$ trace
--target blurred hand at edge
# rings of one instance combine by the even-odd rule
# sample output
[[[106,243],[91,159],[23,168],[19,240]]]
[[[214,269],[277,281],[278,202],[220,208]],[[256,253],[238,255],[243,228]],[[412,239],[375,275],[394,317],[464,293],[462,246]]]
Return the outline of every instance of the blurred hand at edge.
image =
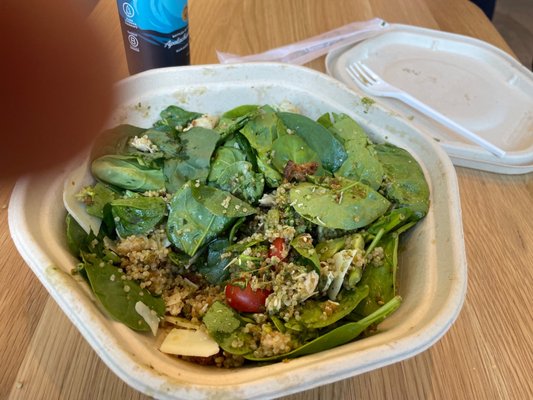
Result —
[[[76,0],[56,0],[52,1],[36,0],[27,1],[15,0],[4,0],[0,6],[0,29],[2,61],[0,65],[2,122],[1,133],[0,177],[16,176],[27,172],[38,171],[63,162],[72,157],[89,144],[102,128],[112,106],[112,81],[110,71],[110,59],[98,37],[89,26],[81,10],[76,7]]]

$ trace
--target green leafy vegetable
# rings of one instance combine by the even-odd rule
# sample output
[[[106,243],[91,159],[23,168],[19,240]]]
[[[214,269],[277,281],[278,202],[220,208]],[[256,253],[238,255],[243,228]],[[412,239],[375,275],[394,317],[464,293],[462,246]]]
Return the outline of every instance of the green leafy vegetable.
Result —
[[[360,284],[369,286],[370,290],[368,297],[360,303],[356,310],[357,315],[367,316],[381,307],[380,306],[392,299],[396,294],[397,253],[398,247],[398,234],[392,234],[384,235],[379,245],[383,248],[384,258],[382,262],[378,263],[371,262],[365,269],[362,276]]]
[[[137,191],[162,190],[165,186],[165,179],[162,171],[145,164],[135,156],[105,155],[93,161],[91,168],[93,174],[97,179],[122,189]]]
[[[207,262],[200,265],[199,264],[198,271],[203,274],[209,283],[214,284],[219,284],[228,279],[230,275],[228,270],[226,268],[231,258],[223,258],[222,255],[226,252],[230,242],[226,239],[217,239],[209,244],[208,247]]]
[[[255,361],[277,361],[285,359],[298,357],[323,351],[348,343],[356,338],[368,328],[372,325],[378,323],[397,310],[401,303],[401,297],[397,296],[391,300],[373,313],[362,319],[356,322],[346,323],[303,345],[290,352],[277,356],[259,358],[248,355],[243,356],[247,359]]]
[[[66,232],[67,244],[71,253],[75,256],[79,256],[81,251],[87,251],[91,238],[91,236],[85,232],[85,231],[70,214],[67,214],[66,219]]]
[[[219,117],[188,111],[172,104],[161,112],[160,119],[147,129],[122,124],[98,139],[90,167],[97,182],[74,196],[86,205],[80,209],[101,220],[99,232],[87,234],[69,214],[66,219],[66,241],[71,252],[82,261],[75,270],[86,278],[98,300],[112,317],[138,331],[153,330],[163,316],[194,328],[201,317],[202,327],[219,346],[231,360],[276,361],[322,351],[352,341],[394,312],[402,302],[396,291],[399,235],[413,226],[429,209],[429,190],[421,168],[408,152],[388,144],[374,144],[361,126],[347,114],[325,113],[316,121],[299,114],[278,111],[270,105],[244,105],[228,111]],[[168,303],[140,286],[165,295]],[[200,127],[204,120],[215,125],[212,130]]]
[[[213,239],[227,227],[233,219],[228,216],[215,215],[203,204],[195,199],[192,193],[191,187],[192,181],[181,187],[173,196],[170,203],[170,209],[166,228],[169,239],[177,248],[191,256],[195,254],[201,246]]]
[[[194,112],[190,112],[183,109],[174,105],[171,105],[162,111],[160,114],[161,119],[154,123],[154,127],[167,127],[173,130],[180,130],[187,126],[189,122],[202,116],[201,113]]]
[[[213,214],[218,216],[233,217],[241,217],[250,215],[256,213],[257,211],[254,207],[225,191],[213,187],[202,185],[198,183],[191,184],[191,193],[195,200],[200,203]]]
[[[252,343],[251,334],[245,333],[240,329],[242,322],[238,315],[234,310],[218,301],[213,303],[204,316],[202,321],[205,325],[209,333],[217,342],[221,348],[233,354],[240,355],[250,353],[253,349],[246,343]],[[235,345],[239,343],[244,343],[241,346]]]
[[[136,311],[135,306],[137,302],[141,302],[153,311],[159,319],[162,317],[165,311],[165,304],[162,298],[153,296],[147,291],[141,288],[136,282],[122,279],[123,274],[120,269],[92,254],[83,254],[84,269],[87,274],[92,290],[98,299],[111,316],[132,329],[140,331],[149,331],[150,327],[141,315]]]
[[[273,149],[272,163],[277,170],[282,174],[288,161],[290,160],[297,164],[301,164],[309,162],[315,162],[321,167],[321,160],[318,154],[308,146],[306,142],[300,137],[296,135],[285,135],[278,138],[273,144],[272,151]],[[318,170],[317,175],[323,174],[323,171]]]
[[[222,115],[216,128],[217,132],[220,132],[221,137],[225,138],[238,131],[253,117],[259,108],[259,106],[255,105],[244,105],[235,108],[226,112]]]
[[[347,154],[341,142],[327,129],[318,123],[307,117],[300,114],[289,113],[285,112],[279,112],[278,115],[288,129],[293,131],[304,140],[313,151],[320,156],[323,167],[330,172],[335,172],[347,158]]]
[[[314,267],[316,272],[320,274],[320,261],[319,256],[312,243],[312,238],[310,234],[300,234],[293,239],[290,244],[299,254],[310,261]]]
[[[230,193],[247,202],[254,203],[262,196],[264,188],[264,179],[262,174],[254,172],[252,164],[246,161],[238,161],[229,166],[219,175],[217,180],[212,182],[215,185],[219,188]]]
[[[165,160],[164,167],[164,173],[166,180],[166,185],[167,191],[173,193],[190,180],[198,180],[203,183],[208,178],[211,157],[220,138],[219,134],[213,130],[199,127],[195,127],[179,135],[183,146],[178,157]]]
[[[252,119],[242,128],[241,132],[248,141],[253,149],[255,149],[259,154],[263,154],[271,150],[275,140],[286,134],[286,128],[282,121],[271,107],[261,107]]]
[[[333,324],[351,313],[362,300],[368,296],[369,292],[369,286],[363,285],[352,290],[345,290],[341,291],[332,312],[324,311],[331,306],[331,301],[327,300],[323,302],[312,300],[308,300],[304,305],[300,314],[299,322],[308,329],[314,329],[323,328]]]
[[[305,218],[316,224],[331,228],[349,230],[360,228],[369,224],[386,212],[390,204],[388,200],[369,187],[359,182],[344,180],[327,180],[321,185],[305,182],[295,185],[290,191],[290,201],[296,211]]]
[[[166,207],[165,201],[159,197],[137,197],[133,198],[126,198],[114,200],[110,203],[112,214],[114,218],[118,234],[122,237],[144,234],[150,232],[155,226],[159,224],[165,215]]]
[[[419,219],[426,215],[429,207],[429,188],[420,165],[416,161],[406,150],[397,147],[390,144],[381,144],[375,146],[380,162],[384,166],[385,174],[384,188],[385,196],[400,207],[410,208],[414,213],[415,218]]]

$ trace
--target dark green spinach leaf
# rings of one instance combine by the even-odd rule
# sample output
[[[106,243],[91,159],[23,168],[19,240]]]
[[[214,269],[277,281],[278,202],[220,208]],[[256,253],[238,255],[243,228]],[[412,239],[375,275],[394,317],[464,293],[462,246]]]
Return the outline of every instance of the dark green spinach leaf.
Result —
[[[104,307],[113,318],[123,323],[132,329],[139,331],[149,331],[150,327],[147,323],[135,309],[136,302],[141,302],[154,312],[161,319],[165,311],[165,304],[162,298],[153,296],[147,291],[141,288],[135,281],[123,280],[121,270],[110,263],[98,258],[93,254],[83,254],[84,265],[84,269],[87,274],[91,287],[95,295]]]
[[[199,248],[214,238],[228,227],[232,220],[232,218],[228,216],[215,215],[203,204],[195,199],[192,193],[190,181],[179,189],[173,196],[170,202],[170,209],[167,224],[167,234],[170,240],[177,248],[191,256],[195,255]]]
[[[342,179],[329,180],[323,181],[327,184],[315,184],[304,182],[298,184],[291,188],[289,196],[294,209],[302,216],[315,224],[335,229],[354,230],[368,225],[386,212],[390,205],[389,201],[371,188],[363,183]]]
[[[383,236],[379,244],[383,248],[384,258],[381,263],[370,262],[365,268],[359,285],[368,285],[370,289],[368,297],[359,304],[355,311],[357,315],[366,316],[374,312],[378,309],[385,303],[391,300],[396,294],[396,284],[398,240],[399,236],[394,233]]]
[[[164,160],[164,173],[166,180],[166,187],[168,192],[173,193],[189,180],[198,180],[203,183],[209,175],[210,161],[220,136],[216,131],[200,127],[196,127],[181,133],[180,137],[182,148],[178,157]]]
[[[98,179],[119,188],[140,192],[152,190],[160,190],[165,188],[165,179],[162,171],[152,166],[146,164],[138,158],[133,156],[109,155],[105,155],[93,161],[91,167],[93,175]]]
[[[139,197],[116,199],[111,202],[111,209],[115,222],[116,230],[120,237],[124,238],[131,235],[140,235],[148,233],[157,225],[162,221],[166,211],[166,203],[161,197],[143,197]]]
[[[160,113],[160,119],[154,123],[154,127],[168,127],[175,131],[180,130],[187,126],[189,122],[202,116],[201,113],[194,112],[190,112],[179,107],[174,105],[169,106]]]
[[[285,112],[279,112],[278,115],[288,129],[292,130],[305,141],[310,148],[320,157],[322,165],[325,169],[331,172],[335,172],[347,158],[347,154],[342,144],[328,129],[304,115]]]
[[[369,327],[380,322],[395,311],[401,305],[401,298],[396,296],[373,313],[362,319],[356,322],[350,322],[333,329],[328,332],[288,353],[276,356],[260,358],[254,357],[248,353],[244,355],[245,359],[256,361],[277,361],[320,352],[326,350],[345,344],[355,339]]]
[[[380,144],[375,146],[379,160],[384,167],[385,173],[385,177],[383,185],[383,190],[387,198],[399,207],[404,207],[409,208],[414,212],[414,216],[417,220],[426,215],[429,208],[429,188],[421,167],[411,155],[405,150],[390,144]]]

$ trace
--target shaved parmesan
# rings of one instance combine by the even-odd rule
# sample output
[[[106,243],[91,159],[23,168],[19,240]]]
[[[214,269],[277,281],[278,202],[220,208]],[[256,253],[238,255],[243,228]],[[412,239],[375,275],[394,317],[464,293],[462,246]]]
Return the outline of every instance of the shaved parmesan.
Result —
[[[333,271],[334,278],[328,291],[328,296],[330,300],[335,300],[342,287],[343,282],[346,274],[351,263],[357,252],[357,250],[341,250],[333,256]]]
[[[192,330],[175,328],[171,330],[162,343],[159,350],[164,353],[178,355],[202,357],[208,357],[217,354],[219,351],[219,346],[208,334],[201,330]]]
[[[145,321],[149,326],[154,336],[156,335],[158,329],[159,323],[159,318],[156,312],[152,310],[142,302],[138,301],[135,305],[135,310]]]

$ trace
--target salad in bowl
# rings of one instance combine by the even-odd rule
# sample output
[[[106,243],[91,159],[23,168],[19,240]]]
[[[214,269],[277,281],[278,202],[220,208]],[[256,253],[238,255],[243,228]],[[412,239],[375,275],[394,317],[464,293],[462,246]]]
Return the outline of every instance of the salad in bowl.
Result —
[[[418,162],[405,150],[388,143],[374,143],[354,120],[345,114],[327,113],[314,120],[300,113],[291,103],[275,105],[242,105],[217,116],[169,105],[148,129],[124,124],[103,133],[92,149],[88,171],[94,183],[81,188],[65,184],[66,232],[69,249],[80,262],[73,272],[82,276],[108,314],[133,330],[150,332],[160,338],[159,351],[204,365],[235,368],[246,363],[278,361],[326,350],[375,333],[380,322],[402,305],[397,286],[399,236],[425,216],[429,207],[429,188]]]

